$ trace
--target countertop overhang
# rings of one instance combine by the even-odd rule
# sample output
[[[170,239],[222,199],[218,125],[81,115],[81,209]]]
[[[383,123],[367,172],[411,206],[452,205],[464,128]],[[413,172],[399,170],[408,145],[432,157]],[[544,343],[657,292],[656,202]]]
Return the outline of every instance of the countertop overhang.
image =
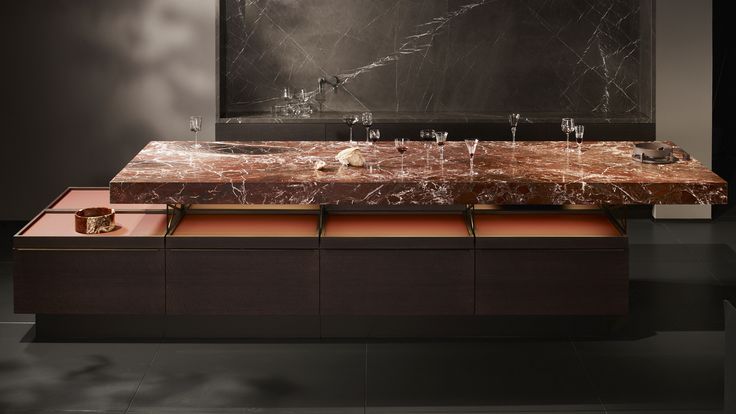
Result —
[[[200,149],[187,141],[151,141],[110,183],[111,203],[178,204],[344,204],[367,205],[440,205],[465,204],[545,205],[590,204],[604,205],[655,204],[725,204],[727,200],[727,183],[695,159],[686,160],[678,147],[675,152],[680,161],[665,165],[642,164],[631,158],[634,141],[592,141],[584,143],[582,153],[564,151],[565,142],[555,141],[522,142],[484,141],[479,144],[475,157],[475,176],[470,176],[468,152],[463,142],[448,142],[445,148],[445,162],[440,162],[438,149],[434,144],[427,148],[423,142],[410,142],[405,159],[406,176],[399,176],[401,158],[391,142],[379,142],[376,147],[359,145],[363,152],[380,160],[380,168],[372,174],[365,168],[342,166],[333,158],[340,150],[350,147],[347,142],[268,141],[248,142],[203,142]],[[327,165],[323,171],[314,170],[316,160],[326,161]]]

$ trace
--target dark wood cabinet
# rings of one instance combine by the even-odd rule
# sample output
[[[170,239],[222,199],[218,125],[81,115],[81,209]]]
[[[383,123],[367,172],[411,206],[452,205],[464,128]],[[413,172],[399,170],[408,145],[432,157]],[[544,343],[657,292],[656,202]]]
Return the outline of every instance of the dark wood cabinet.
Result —
[[[627,313],[628,282],[627,273],[628,264],[625,250],[597,250],[578,249],[574,250],[481,250],[476,252],[476,309],[478,315],[618,315]]]
[[[532,212],[517,214],[505,212],[477,213],[474,218],[476,238],[475,277],[476,315],[624,315],[628,309],[628,240],[618,227],[602,212],[596,210],[585,212],[548,213]]]
[[[63,314],[164,314],[164,250],[108,249],[78,250],[36,250],[22,249],[15,252],[14,263],[15,312],[20,313]]]
[[[321,255],[321,314],[326,315],[473,315],[473,250],[322,250]]]
[[[19,313],[36,313],[42,338],[149,337],[191,338],[363,336],[395,337],[487,335],[486,323],[499,317],[616,316],[628,313],[628,240],[622,228],[601,210],[564,209],[549,211],[478,206],[473,211],[455,207],[377,208],[365,211],[356,207],[320,208],[312,206],[287,208],[225,209],[198,207],[169,216],[161,210],[136,210],[134,205],[115,215],[118,228],[107,234],[85,235],[74,232],[73,209],[91,202],[104,203],[105,191],[74,189],[63,194],[14,237],[14,268],[15,310]]]
[[[77,234],[74,230],[74,215],[67,212],[47,212],[38,216],[14,238],[14,287],[15,309],[16,313],[63,314],[138,314],[164,314],[165,284],[164,241],[166,218],[165,214],[152,214],[134,213],[116,215],[117,229],[109,233],[94,235]]]
[[[169,249],[167,253],[166,286],[167,314],[178,315],[317,315],[319,310],[319,263],[317,250],[205,250]]]

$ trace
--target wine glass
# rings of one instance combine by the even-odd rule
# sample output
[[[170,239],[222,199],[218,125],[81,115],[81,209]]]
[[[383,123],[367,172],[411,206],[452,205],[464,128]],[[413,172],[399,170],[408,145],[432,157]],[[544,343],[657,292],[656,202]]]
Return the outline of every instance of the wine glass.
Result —
[[[566,147],[566,151],[570,151],[570,144],[569,140],[570,136],[570,133],[574,131],[575,125],[574,119],[572,118],[563,118],[562,121],[561,126],[562,132],[566,134],[566,140],[567,142]]]
[[[420,138],[424,143],[426,150],[426,159],[428,165],[429,163],[429,154],[431,146],[431,142],[435,140],[434,135],[435,131],[432,129],[421,129],[420,132]]]
[[[515,139],[517,128],[518,123],[521,115],[517,113],[513,113],[509,115],[509,122],[511,127],[512,137],[512,144],[515,145]]]
[[[361,114],[361,120],[362,124],[366,129],[366,143],[370,143],[370,139],[369,135],[370,129],[373,124],[373,116],[371,112],[365,112]]]
[[[472,176],[479,174],[474,171],[474,155],[476,151],[479,140],[477,139],[464,140],[469,154],[470,168],[469,175]]]
[[[584,134],[584,125],[576,125],[574,128],[576,141],[578,148],[578,153],[582,153],[581,147],[583,142]]]
[[[375,145],[376,143],[380,138],[380,130],[378,129],[370,129],[369,132],[369,140],[372,145]]]
[[[396,138],[395,141],[395,147],[401,155],[401,170],[399,174],[401,176],[407,175],[404,169],[404,156],[408,148],[408,139],[402,138]]]
[[[202,126],[203,118],[202,116],[191,116],[189,120],[189,128],[191,132],[194,132],[195,142],[194,148],[199,148],[202,146],[198,142],[198,134],[201,130]]]
[[[440,151],[440,161],[443,162],[444,160],[444,146],[448,136],[448,132],[444,131],[436,131],[434,135],[436,142],[439,147]]]
[[[349,142],[351,145],[354,144],[353,135],[353,127],[359,120],[358,116],[354,114],[352,115],[347,115],[343,117],[343,121],[349,126]]]

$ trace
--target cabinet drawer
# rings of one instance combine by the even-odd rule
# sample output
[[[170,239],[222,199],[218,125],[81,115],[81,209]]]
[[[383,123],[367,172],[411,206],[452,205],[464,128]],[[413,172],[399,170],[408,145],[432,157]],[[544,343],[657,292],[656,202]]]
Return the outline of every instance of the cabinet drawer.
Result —
[[[476,250],[476,313],[480,315],[618,315],[627,313],[628,301],[628,263],[626,249],[579,249],[541,250]]]
[[[15,313],[66,314],[164,314],[164,250],[139,250],[131,249],[109,250],[102,249],[80,250],[35,250],[21,249],[15,251],[14,264]]]
[[[473,250],[414,250],[322,250],[321,255],[321,312],[325,315],[473,315]]]
[[[166,286],[166,306],[168,314],[179,315],[318,315],[319,261],[318,250],[228,250],[168,249],[167,253]]]

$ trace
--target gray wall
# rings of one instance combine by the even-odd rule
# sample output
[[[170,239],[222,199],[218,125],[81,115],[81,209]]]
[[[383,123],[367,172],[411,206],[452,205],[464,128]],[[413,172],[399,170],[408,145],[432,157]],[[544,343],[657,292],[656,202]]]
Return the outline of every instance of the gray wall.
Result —
[[[657,140],[671,140],[679,144],[701,162],[710,167],[712,158],[712,0],[658,0],[656,4],[656,110]],[[654,217],[661,218],[708,219],[711,215],[711,206],[657,206],[654,211]]]
[[[189,115],[200,114],[207,118],[203,137],[213,139],[216,105],[215,82],[215,44],[216,0],[25,0],[4,3],[0,19],[0,35],[3,57],[0,67],[3,82],[1,103],[0,176],[0,220],[27,220],[67,186],[105,185],[150,139],[185,139],[191,135],[185,125]]]

